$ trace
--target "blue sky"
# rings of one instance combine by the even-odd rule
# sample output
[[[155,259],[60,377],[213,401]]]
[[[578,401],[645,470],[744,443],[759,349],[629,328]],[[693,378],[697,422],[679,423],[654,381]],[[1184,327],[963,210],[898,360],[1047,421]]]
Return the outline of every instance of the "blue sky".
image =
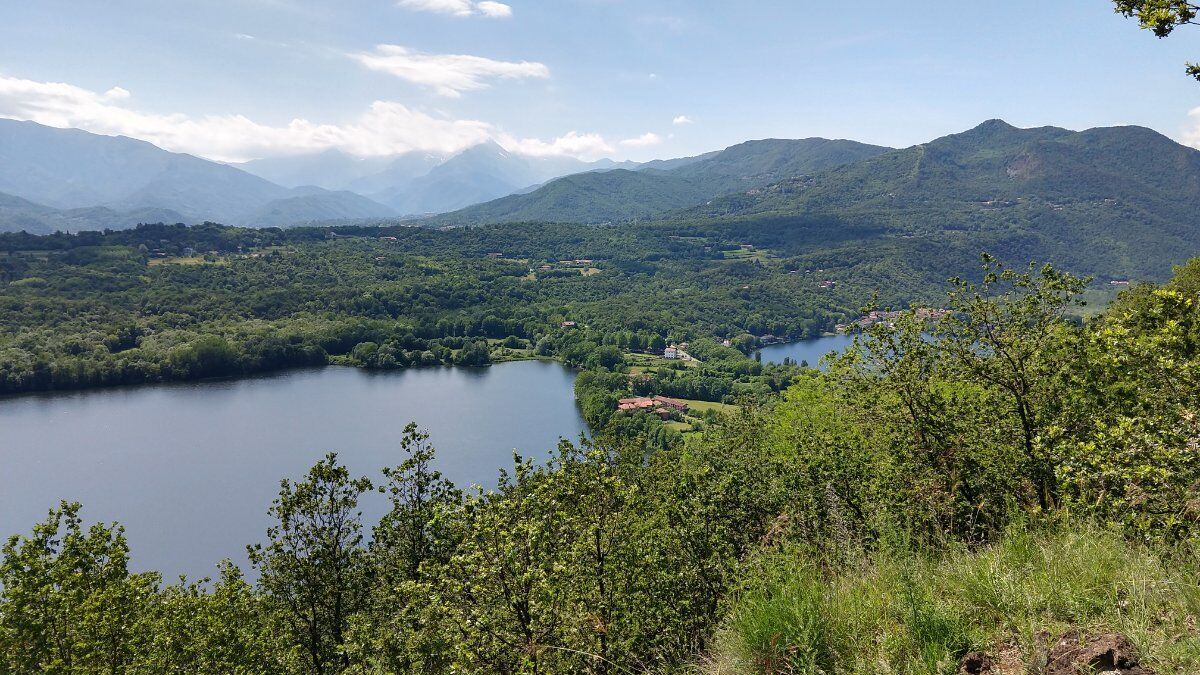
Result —
[[[1138,123],[1200,148],[1200,86],[1182,73],[1185,60],[1200,60],[1200,29],[1160,41],[1114,13],[1106,0],[1037,0],[826,3],[797,0],[726,2],[695,0],[207,0],[40,0],[6,3],[0,29],[0,116],[142,138],[171,149],[229,161],[338,148],[363,156],[417,150],[447,153],[491,138],[519,152],[637,159],[689,155],[753,138],[825,136],[906,147],[998,116],[1022,127],[1049,124],[1074,128]]]

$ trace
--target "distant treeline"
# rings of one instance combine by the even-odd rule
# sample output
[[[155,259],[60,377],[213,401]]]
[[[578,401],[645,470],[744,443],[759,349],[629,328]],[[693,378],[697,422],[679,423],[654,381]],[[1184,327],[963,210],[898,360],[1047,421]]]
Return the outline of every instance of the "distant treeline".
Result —
[[[754,256],[726,258],[730,251],[744,252],[740,234],[697,227],[598,228],[573,225],[528,224],[442,231],[405,227],[373,228],[359,227],[256,230],[209,225],[145,225],[132,230],[38,236],[0,234],[0,393],[236,375],[334,362],[382,368],[416,365],[488,363],[484,340],[518,339],[525,349],[573,363],[586,362],[588,345],[609,344],[626,351],[661,350],[669,340],[729,339],[747,353],[761,334],[795,338],[814,336],[858,315],[858,308],[874,295],[899,307],[930,292],[918,279],[894,283],[900,274],[878,260],[841,260],[829,253],[790,256],[754,248]],[[719,399],[733,393],[726,384],[662,384],[676,393]],[[564,322],[603,337],[573,339]],[[757,228],[757,241],[777,245],[771,228]]]

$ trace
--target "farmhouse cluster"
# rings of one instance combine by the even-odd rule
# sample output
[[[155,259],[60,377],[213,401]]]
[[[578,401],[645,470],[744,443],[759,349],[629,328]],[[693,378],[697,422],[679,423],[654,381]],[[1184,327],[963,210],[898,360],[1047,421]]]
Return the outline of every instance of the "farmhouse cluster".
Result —
[[[674,413],[687,413],[689,406],[684,401],[656,395],[652,397],[635,397],[620,399],[618,403],[618,411],[648,411],[664,419],[669,419]]]

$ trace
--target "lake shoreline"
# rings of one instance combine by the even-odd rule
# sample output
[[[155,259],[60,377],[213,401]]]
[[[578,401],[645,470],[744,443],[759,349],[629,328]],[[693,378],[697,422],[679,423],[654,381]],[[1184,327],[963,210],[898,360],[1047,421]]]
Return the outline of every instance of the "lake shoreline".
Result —
[[[377,476],[380,469],[400,464],[399,439],[410,420],[429,432],[437,453],[436,468],[459,486],[495,487],[501,469],[512,469],[513,452],[539,462],[549,458],[562,438],[574,442],[591,434],[574,399],[575,371],[545,359],[508,362],[492,367],[429,367],[382,371],[336,366],[295,369],[251,377],[35,393],[0,398],[0,500],[0,537],[26,533],[62,500],[82,502],[87,522],[121,522],[143,566],[193,578],[215,572],[213,565],[225,556],[244,566],[244,545],[261,539],[267,524],[266,513],[282,478],[296,479],[328,452],[338,452],[340,460],[357,475]]]
[[[316,371],[332,368],[341,368],[371,373],[392,373],[415,370],[464,369],[484,369],[507,364],[533,361],[562,363],[558,358],[550,356],[532,356],[504,359],[481,365],[455,365],[451,364],[415,365],[383,369],[332,361],[321,365],[298,365],[251,371],[245,373],[201,378],[165,378],[138,382],[87,384],[80,386],[33,388],[12,392],[0,392],[0,402],[34,396],[46,396],[103,391],[115,391],[164,386],[184,386],[245,381],[286,375],[299,372]],[[563,363],[563,368],[570,368]]]
[[[820,359],[831,352],[841,352],[853,344],[854,335],[846,332],[787,342],[774,342],[759,348],[756,352],[764,363],[782,364],[785,358],[797,364],[805,362],[812,368],[819,368]]]

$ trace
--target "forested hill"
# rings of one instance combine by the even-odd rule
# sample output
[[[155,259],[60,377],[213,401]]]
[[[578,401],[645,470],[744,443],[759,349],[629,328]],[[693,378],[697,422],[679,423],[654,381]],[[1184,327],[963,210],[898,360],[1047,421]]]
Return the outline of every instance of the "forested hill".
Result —
[[[891,150],[844,141],[753,141],[677,167],[571,175],[527,194],[512,196],[431,219],[429,225],[452,226],[511,221],[617,223],[641,220],[735,226],[735,230],[753,232],[758,224],[766,225],[775,248],[793,248],[791,239],[807,240],[810,223],[837,224],[855,233],[872,232],[902,248],[921,247],[967,252],[988,249],[1011,259],[1049,258],[1077,271],[1111,277],[1161,278],[1166,270],[1200,248],[1200,152],[1141,127],[1100,128],[1079,132],[1053,127],[1020,129],[994,119],[973,129],[905,149]]]
[[[1183,146],[1153,131],[1138,127],[1101,128],[1078,132],[1050,127],[1021,130],[996,119],[968,131],[803,178],[778,182],[765,189],[726,196],[711,203],[671,214],[674,220],[746,224],[784,219],[834,219],[848,227],[874,228],[893,237],[931,240],[949,245],[967,240],[978,247],[1022,257],[1050,258],[1072,269],[1117,276],[1160,278],[1166,262],[1177,263],[1200,248],[1200,152]]]
[[[700,204],[718,196],[765,186],[786,179],[809,174],[878,155],[888,148],[850,141],[812,138],[796,140],[773,139],[749,141],[689,162],[652,164],[638,171],[622,170],[577,174],[555,180],[529,193],[512,195],[435,218],[431,222],[444,225],[482,224],[510,221],[546,221],[592,223],[652,218],[672,210]]]
[[[843,213],[905,213],[914,209],[935,208],[950,214],[965,209],[1012,206],[1006,202],[1037,201],[1050,212],[1082,202],[1113,200],[1173,217],[1196,212],[1192,206],[1200,199],[1200,151],[1182,146],[1151,130],[1139,127],[1100,128],[1077,132],[1051,127],[1020,129],[994,119],[971,130],[826,171],[803,180],[777,182],[764,191],[729,196],[689,212],[706,215],[739,215],[768,212],[837,211]]]
[[[170,209],[149,207],[123,211],[101,206],[67,209],[56,209],[32,202],[23,198],[0,192],[0,234],[7,231],[37,234],[48,234],[56,231],[71,232],[110,229],[125,229],[136,223],[181,222],[186,219],[178,212]]]

